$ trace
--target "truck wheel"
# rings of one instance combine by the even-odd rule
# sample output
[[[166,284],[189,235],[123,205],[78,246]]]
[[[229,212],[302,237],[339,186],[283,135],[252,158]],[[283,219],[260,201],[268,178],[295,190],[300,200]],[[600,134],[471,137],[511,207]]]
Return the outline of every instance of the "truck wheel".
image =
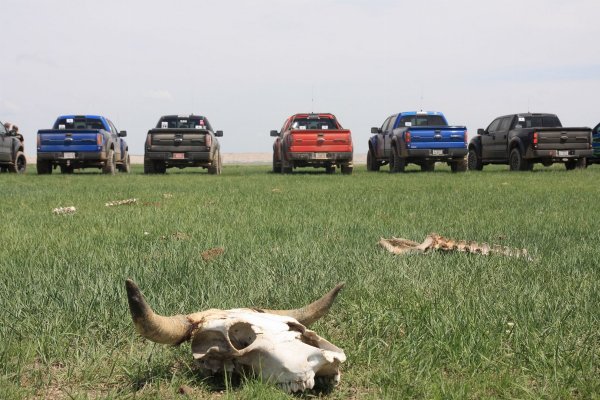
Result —
[[[389,160],[390,168],[390,173],[404,172],[406,165],[406,161],[404,158],[400,157],[397,153],[393,147],[391,150],[390,162]]]
[[[421,171],[426,172],[433,172],[435,169],[435,162],[423,162],[421,165]]]
[[[47,161],[39,160],[36,163],[36,165],[37,173],[41,175],[42,174],[51,174],[52,172],[52,166],[51,162]]]
[[[273,154],[272,169],[273,173],[280,173],[281,171],[281,166],[279,162],[277,162],[275,154],[275,152],[273,152]]]
[[[327,165],[325,168],[325,172],[328,174],[334,174],[336,169],[334,165]]]
[[[156,173],[154,166],[154,164],[152,160],[145,158],[144,159],[143,168],[144,174],[152,174]]]
[[[60,168],[62,174],[72,174],[74,172],[74,168],[71,166],[69,166],[61,165]]]
[[[220,153],[218,150],[215,155],[215,159],[213,161],[213,165],[209,167],[208,168],[208,173],[214,175],[220,175],[221,171],[221,158]]]
[[[455,161],[450,162],[451,171],[455,173],[458,172],[465,172],[467,169],[467,160],[465,158]]]
[[[528,161],[523,158],[519,149],[517,148],[513,148],[510,153],[509,158],[509,167],[511,171],[524,171],[531,170],[533,165]]]
[[[8,171],[12,173],[24,173],[26,170],[26,159],[24,153],[20,151],[19,150],[16,154],[15,160],[14,164],[8,167]]]
[[[116,158],[114,150],[111,149],[108,154],[106,162],[101,171],[105,174],[115,175],[116,165]]]
[[[154,169],[156,173],[161,174],[165,174],[166,172],[166,164],[159,161],[158,161],[154,163]]]
[[[478,155],[475,149],[471,149],[468,151],[467,160],[467,164],[468,170],[469,170],[476,171],[474,170],[481,171],[483,168],[483,164],[481,159]]]
[[[380,165],[376,158],[373,154],[370,148],[367,154],[367,170],[370,171],[379,171],[380,169]]]
[[[128,153],[129,152],[125,152],[123,160],[124,160],[123,163],[120,168],[120,171],[126,173],[130,173],[131,169],[130,162],[130,157]]]
[[[281,173],[286,174],[292,173],[293,169],[293,167],[290,162],[286,161],[282,156],[281,163]]]
[[[342,174],[347,175],[351,175],[353,171],[353,167],[348,165],[343,165],[342,164],[341,169]]]

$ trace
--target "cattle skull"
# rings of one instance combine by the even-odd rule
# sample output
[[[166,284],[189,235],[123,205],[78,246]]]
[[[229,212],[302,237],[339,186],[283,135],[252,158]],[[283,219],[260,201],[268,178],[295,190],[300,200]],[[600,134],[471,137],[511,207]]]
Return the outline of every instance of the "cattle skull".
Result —
[[[190,340],[193,354],[202,368],[211,373],[222,371],[260,376],[264,381],[274,383],[290,393],[313,388],[317,379],[336,386],[340,378],[339,366],[346,358],[344,352],[306,327],[324,315],[332,305],[343,284],[338,285],[318,300],[305,307],[293,310],[273,310],[253,308],[244,308],[227,310],[211,309],[191,314],[166,317],[154,313],[135,283],[128,278],[126,285],[130,310],[135,327],[139,334],[153,342],[175,345]]]

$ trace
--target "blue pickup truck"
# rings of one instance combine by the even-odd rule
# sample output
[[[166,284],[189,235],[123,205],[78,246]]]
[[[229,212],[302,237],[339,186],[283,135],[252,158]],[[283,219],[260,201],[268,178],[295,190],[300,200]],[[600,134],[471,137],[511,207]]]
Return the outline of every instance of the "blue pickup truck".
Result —
[[[124,172],[130,172],[130,160],[127,143],[123,139],[126,135],[126,131],[118,131],[113,123],[105,117],[94,115],[65,115],[58,117],[52,129],[39,130],[37,134],[37,174],[51,174],[54,168],[59,167],[62,173],[72,173],[74,169],[93,168],[100,168],[104,174],[115,174],[116,170]]]
[[[593,128],[592,133],[592,141],[593,155],[587,158],[587,164],[600,164],[600,123]]]
[[[371,133],[375,134],[368,140],[367,169],[371,171],[378,171],[382,165],[388,164],[391,172],[403,172],[407,164],[412,163],[420,165],[422,171],[433,171],[437,162],[445,162],[450,165],[452,172],[465,172],[467,167],[466,159],[467,151],[467,132],[465,126],[449,126],[442,113],[429,111],[413,111],[397,113],[387,118],[381,126],[372,128]]]

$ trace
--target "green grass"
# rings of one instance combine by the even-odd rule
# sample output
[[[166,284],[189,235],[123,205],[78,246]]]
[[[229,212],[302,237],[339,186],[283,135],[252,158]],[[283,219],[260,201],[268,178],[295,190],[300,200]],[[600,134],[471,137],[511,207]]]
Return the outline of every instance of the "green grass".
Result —
[[[180,398],[179,389],[186,386],[194,398],[292,398],[274,388],[255,380],[232,384],[219,377],[207,380],[199,375],[187,344],[176,348],[144,342],[134,331],[128,311],[123,281],[133,277],[157,312],[165,314],[188,313],[204,309],[255,306],[291,309],[312,301],[342,280],[347,283],[331,312],[312,328],[346,351],[348,359],[342,366],[342,384],[330,393],[308,393],[331,399],[362,398],[548,398],[600,398],[600,235],[599,222],[600,167],[568,172],[561,167],[537,168],[531,173],[509,173],[506,167],[488,167],[481,173],[451,174],[446,166],[431,174],[411,170],[406,174],[369,173],[359,166],[352,176],[328,175],[311,171],[285,176],[271,174],[266,166],[225,166],[222,176],[211,176],[197,170],[170,171],[166,176],[145,176],[138,165],[130,175],[105,176],[96,173],[38,176],[30,171],[26,176],[0,175],[0,204],[2,223],[0,238],[0,398]],[[393,256],[377,246],[380,237],[402,237],[420,241],[432,231],[449,237],[526,248],[535,258],[534,262],[500,256],[441,254]],[[200,253],[216,247],[223,247],[226,253],[207,262]],[[104,207],[106,201],[139,198],[134,206]],[[55,216],[50,210],[60,206],[76,206],[75,215]]]

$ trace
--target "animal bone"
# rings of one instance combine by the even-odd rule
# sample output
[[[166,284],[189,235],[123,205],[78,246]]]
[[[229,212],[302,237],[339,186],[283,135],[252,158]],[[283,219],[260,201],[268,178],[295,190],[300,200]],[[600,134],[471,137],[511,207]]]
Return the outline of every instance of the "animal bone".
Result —
[[[480,244],[473,241],[457,240],[446,238],[437,234],[433,233],[426,237],[424,241],[420,243],[401,238],[380,239],[379,244],[390,252],[396,254],[423,253],[433,250],[452,251],[464,252],[476,254],[487,255],[496,254],[519,258],[523,258],[529,261],[533,261],[526,249],[519,249],[496,245],[491,246],[486,243]]]
[[[105,206],[109,207],[113,206],[128,205],[136,204],[138,200],[134,198],[132,199],[120,200],[116,201],[112,201],[105,203]]]
[[[64,207],[54,208],[52,211],[53,214],[58,215],[72,214],[76,212],[76,208],[73,206],[69,206],[71,207]]]
[[[295,392],[313,388],[316,380],[336,384],[340,381],[339,365],[346,360],[343,350],[335,346],[306,327],[324,315],[332,305],[343,284],[339,284],[321,298],[305,307],[293,310],[273,310],[253,308],[244,308],[227,310],[211,309],[191,314],[166,317],[156,314],[146,302],[138,287],[132,280],[128,279],[126,285],[130,310],[135,327],[139,334],[153,342],[174,345],[190,340],[194,358],[199,361],[201,368],[210,373],[224,372],[247,373],[259,376],[266,382],[274,383],[287,392]]]

